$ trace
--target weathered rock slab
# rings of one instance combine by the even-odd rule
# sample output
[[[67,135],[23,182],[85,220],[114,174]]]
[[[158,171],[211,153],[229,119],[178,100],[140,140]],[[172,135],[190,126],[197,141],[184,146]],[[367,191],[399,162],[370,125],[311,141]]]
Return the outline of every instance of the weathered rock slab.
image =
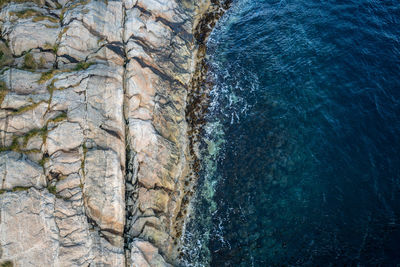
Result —
[[[14,263],[14,266],[55,266],[54,260],[57,259],[59,246],[58,235],[58,230],[54,216],[54,212],[55,196],[50,194],[45,190],[39,191],[33,188],[26,191],[4,193],[0,195],[0,210],[1,214],[0,227],[0,241],[1,251],[0,260],[4,261],[8,260]]]
[[[31,161],[23,154],[11,151],[7,152],[0,153],[0,177],[2,177],[2,182],[1,189],[6,190],[12,190],[18,187],[34,187],[38,189],[44,188],[47,184],[45,176],[42,167]]]

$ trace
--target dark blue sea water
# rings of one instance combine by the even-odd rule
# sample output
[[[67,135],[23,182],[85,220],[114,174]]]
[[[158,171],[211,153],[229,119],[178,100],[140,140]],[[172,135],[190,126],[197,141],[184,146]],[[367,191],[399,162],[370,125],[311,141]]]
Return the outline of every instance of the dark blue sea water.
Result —
[[[193,219],[187,224],[185,259],[188,266],[400,266],[400,1],[357,0],[335,1],[309,0],[237,0],[213,32],[208,45],[209,80],[214,82],[201,148],[203,169],[200,175],[198,193],[192,206]]]

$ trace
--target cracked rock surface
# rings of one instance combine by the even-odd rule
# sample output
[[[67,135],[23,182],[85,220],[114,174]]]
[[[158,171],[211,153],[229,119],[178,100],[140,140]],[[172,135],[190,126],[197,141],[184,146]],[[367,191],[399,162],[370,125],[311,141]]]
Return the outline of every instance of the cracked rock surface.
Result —
[[[208,0],[197,1],[183,0],[137,0],[105,1],[49,0],[23,1],[1,0],[0,5],[0,127],[0,263],[15,266],[169,266],[179,264],[179,248],[187,206],[187,194],[193,183],[193,174],[191,170],[186,109],[196,67],[199,46],[194,34],[204,14],[219,7]]]

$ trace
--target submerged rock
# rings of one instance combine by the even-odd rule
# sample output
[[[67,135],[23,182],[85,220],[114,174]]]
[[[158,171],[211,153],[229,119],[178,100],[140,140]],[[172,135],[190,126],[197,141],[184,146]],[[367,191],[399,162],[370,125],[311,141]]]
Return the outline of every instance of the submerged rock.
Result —
[[[0,15],[1,52],[0,75],[0,172],[2,179],[0,199],[0,263],[10,262],[17,266],[169,266],[178,264],[180,237],[183,230],[187,203],[187,184],[194,184],[190,166],[191,158],[186,117],[188,93],[193,89],[192,79],[197,70],[199,41],[195,33],[202,29],[200,20],[206,12],[214,12],[219,8],[207,0],[199,1],[154,0],[96,1],[47,1],[2,1]]]

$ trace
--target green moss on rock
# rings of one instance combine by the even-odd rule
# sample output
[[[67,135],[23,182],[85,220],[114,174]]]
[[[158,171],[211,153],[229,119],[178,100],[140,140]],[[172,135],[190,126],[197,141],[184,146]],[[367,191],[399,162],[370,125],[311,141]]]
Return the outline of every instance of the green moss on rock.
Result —
[[[43,156],[42,159],[37,163],[41,166],[44,167],[45,164],[48,160],[49,162],[49,157]]]
[[[8,261],[4,261],[0,263],[0,267],[13,267],[14,265],[12,261],[6,260]]]
[[[33,9],[28,9],[24,10],[15,12],[11,11],[9,15],[16,16],[21,19],[29,18],[35,16],[41,15],[41,13]]]
[[[46,72],[42,73],[41,77],[38,82],[40,84],[42,84],[54,77],[54,76],[57,72],[57,70],[53,70]]]
[[[47,127],[43,127],[39,129],[33,129],[27,133],[23,136],[23,147],[26,147],[28,143],[29,140],[33,137],[39,135],[43,136],[44,135],[47,133]]]
[[[25,191],[29,190],[31,187],[16,186],[18,187],[14,187],[12,190],[12,192],[16,192]]]
[[[7,87],[5,82],[4,81],[0,81],[0,106],[4,100],[4,99],[8,92],[9,91]]]
[[[31,53],[27,53],[24,57],[24,63],[23,67],[26,69],[31,70],[36,70],[37,66],[37,64],[32,54]]]
[[[53,44],[53,45],[47,42],[46,42],[44,46],[43,47],[44,50],[52,50],[53,53],[56,54],[58,49],[58,45],[57,44]]]
[[[79,62],[74,69],[76,71],[85,70],[87,69],[92,65],[95,63],[84,62]]]
[[[43,68],[42,69],[45,67],[46,61],[44,58],[45,57],[40,57],[39,63],[38,64],[39,68]]]
[[[49,192],[50,193],[54,195],[56,195],[57,191],[56,186],[54,185],[51,185],[47,186],[47,188]]]
[[[63,112],[57,116],[56,117],[49,120],[49,122],[53,122],[55,123],[63,121],[67,119],[67,113],[65,112]]]
[[[45,1],[43,0],[0,0],[0,7],[2,7],[2,6],[12,2],[16,3],[20,3],[31,2],[35,3],[39,5],[44,5]]]
[[[52,17],[50,16],[46,16],[40,15],[35,17],[31,20],[34,22],[37,22],[45,20],[47,20],[54,23],[59,23],[59,19],[57,18]]]
[[[18,137],[14,137],[11,145],[6,147],[0,147],[0,152],[9,151],[17,151],[18,153],[19,149]]]
[[[14,111],[13,110],[13,115],[16,115],[21,114],[30,110],[36,109],[35,108],[38,106],[43,102],[44,102],[46,101],[41,101],[37,103],[33,103],[32,105],[25,106],[18,109]]]
[[[8,66],[12,65],[12,64],[14,60],[11,52],[7,45],[3,42],[0,41],[0,68],[4,66]]]

